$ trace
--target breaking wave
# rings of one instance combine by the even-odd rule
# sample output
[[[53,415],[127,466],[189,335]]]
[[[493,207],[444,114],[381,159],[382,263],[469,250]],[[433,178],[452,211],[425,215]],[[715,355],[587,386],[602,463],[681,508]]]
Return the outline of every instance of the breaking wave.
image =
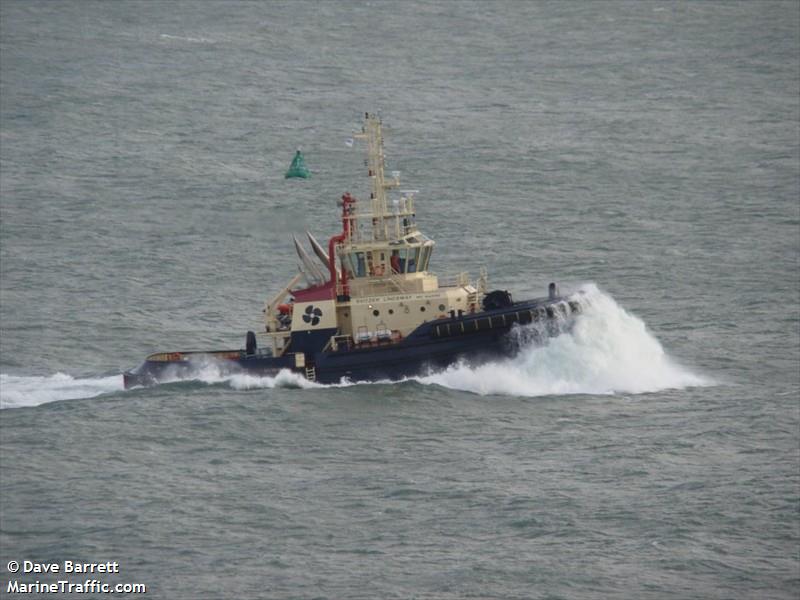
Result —
[[[580,394],[642,393],[674,388],[713,385],[711,380],[693,373],[670,358],[659,342],[647,329],[643,321],[627,312],[593,284],[587,284],[576,294],[583,309],[569,332],[548,340],[544,345],[527,344],[515,358],[488,363],[475,367],[464,364],[454,365],[445,370],[414,379],[424,384],[437,384],[450,388],[482,394],[506,394],[524,396]],[[524,326],[518,334],[521,339],[530,338]]]
[[[193,375],[192,379],[211,385],[218,384],[228,384],[232,389],[240,390],[282,388],[297,389],[321,388],[327,386],[307,380],[302,374],[292,372],[287,369],[282,370],[273,376],[262,376],[246,373],[232,373],[223,371],[220,367],[214,364],[208,364]]]
[[[643,321],[627,312],[608,295],[592,284],[583,287],[576,296],[581,305],[581,312],[569,330],[554,338],[548,338],[533,325],[515,328],[514,334],[521,351],[513,358],[491,362],[477,366],[460,363],[441,371],[409,379],[427,385],[437,385],[484,395],[492,394],[526,396],[575,394],[645,393],[668,389],[713,385],[713,380],[693,373],[670,358],[659,342],[647,329]],[[77,378],[61,373],[46,377],[29,377],[0,374],[0,409],[33,406],[60,400],[83,399],[124,391],[121,375],[93,378]],[[236,390],[283,388],[305,389],[357,385],[347,381],[328,386],[308,381],[302,375],[285,370],[274,376],[227,372],[217,364],[211,362],[200,366],[190,377],[173,381],[189,380],[212,385],[226,384]]]

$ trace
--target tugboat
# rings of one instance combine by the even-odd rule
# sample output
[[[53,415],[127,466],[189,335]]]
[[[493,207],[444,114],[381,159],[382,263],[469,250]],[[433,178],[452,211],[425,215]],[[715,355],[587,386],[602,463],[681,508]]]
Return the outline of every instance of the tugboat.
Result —
[[[341,209],[342,231],[328,239],[327,250],[307,231],[317,265],[296,237],[293,242],[303,267],[264,307],[264,329],[258,334],[248,330],[244,349],[213,351],[180,351],[151,354],[140,366],[123,374],[125,387],[145,386],[187,377],[211,362],[227,373],[242,372],[271,377],[286,369],[314,382],[398,380],[466,360],[476,363],[516,353],[524,343],[537,343],[568,330],[581,307],[578,297],[562,297],[551,282],[547,297],[515,302],[507,290],[488,291],[486,271],[473,283],[465,272],[445,285],[429,268],[435,242],[417,229],[414,191],[403,191],[390,200],[387,192],[400,188],[398,171],[386,178],[381,119],[368,113],[361,131],[353,137],[366,141],[368,175],[371,181],[370,199],[360,200],[346,192],[337,204]]]

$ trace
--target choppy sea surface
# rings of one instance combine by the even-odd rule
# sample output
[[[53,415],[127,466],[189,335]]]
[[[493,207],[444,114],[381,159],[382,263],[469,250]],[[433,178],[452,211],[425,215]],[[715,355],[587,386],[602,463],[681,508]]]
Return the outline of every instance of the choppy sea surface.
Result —
[[[12,598],[8,582],[84,581],[88,576],[10,573],[8,563],[118,562],[119,574],[91,576],[108,583],[144,583],[151,598],[503,598],[798,598],[800,583],[800,10],[798,2],[267,2],[3,2],[0,18],[0,596]],[[320,386],[285,373],[273,379],[204,371],[196,378],[149,389],[123,390],[121,374],[155,350],[242,348],[246,330],[258,328],[263,305],[297,270],[290,235],[308,230],[324,240],[338,229],[335,201],[344,191],[366,194],[362,148],[345,145],[367,110],[384,116],[388,168],[401,170],[405,188],[418,189],[418,224],[437,244],[431,267],[442,276],[488,267],[491,288],[510,289],[517,298],[545,295],[548,282],[585,293],[590,303],[572,332],[506,360],[475,368],[459,365],[399,383]],[[307,181],[283,179],[297,146],[314,175]]]

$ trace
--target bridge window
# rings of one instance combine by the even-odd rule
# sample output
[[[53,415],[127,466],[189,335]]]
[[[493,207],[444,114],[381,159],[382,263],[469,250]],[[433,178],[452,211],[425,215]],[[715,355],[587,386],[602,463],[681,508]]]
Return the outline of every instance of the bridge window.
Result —
[[[354,278],[354,268],[349,254],[345,254],[340,257],[343,270],[346,272],[349,278]]]
[[[423,247],[418,247],[414,250],[409,252],[413,252],[414,256],[413,263],[414,267],[414,271],[425,271],[424,267],[422,263],[422,257]]]
[[[391,255],[390,262],[391,268],[394,273],[400,273],[404,272],[405,261],[404,258],[401,262],[400,251],[398,250],[393,250]]]
[[[407,249],[407,272],[412,273],[416,272],[417,262],[416,256],[416,252],[412,249]]]
[[[419,271],[427,271],[430,259],[432,252],[433,244],[423,246],[419,266]]]
[[[364,252],[355,252],[350,254],[348,262],[346,266],[352,277],[353,273],[355,277],[362,277],[366,276],[366,261]]]
[[[392,251],[390,258],[390,265],[394,273],[412,273],[426,271],[426,262],[430,254],[428,247],[419,247],[398,249]]]

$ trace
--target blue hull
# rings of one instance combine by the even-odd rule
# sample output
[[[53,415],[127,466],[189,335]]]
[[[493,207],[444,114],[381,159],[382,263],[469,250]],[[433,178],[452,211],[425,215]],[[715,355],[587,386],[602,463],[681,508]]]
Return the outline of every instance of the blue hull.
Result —
[[[217,368],[228,373],[242,372],[262,376],[273,376],[285,369],[307,376],[312,373],[315,381],[326,384],[339,382],[344,378],[353,381],[397,380],[443,368],[462,360],[475,364],[502,357],[513,356],[524,344],[540,342],[544,338],[556,336],[570,328],[575,314],[581,310],[577,301],[560,298],[519,302],[502,309],[440,319],[423,324],[402,340],[356,344],[336,350],[310,352],[305,347],[306,365],[301,368],[296,368],[292,346],[282,357],[236,350],[206,352],[174,353],[176,360],[169,360],[170,355],[160,355],[159,360],[147,360],[137,368],[124,374],[125,387],[146,386],[177,379],[189,378],[212,359]],[[517,335],[512,334],[513,328],[522,328]]]

